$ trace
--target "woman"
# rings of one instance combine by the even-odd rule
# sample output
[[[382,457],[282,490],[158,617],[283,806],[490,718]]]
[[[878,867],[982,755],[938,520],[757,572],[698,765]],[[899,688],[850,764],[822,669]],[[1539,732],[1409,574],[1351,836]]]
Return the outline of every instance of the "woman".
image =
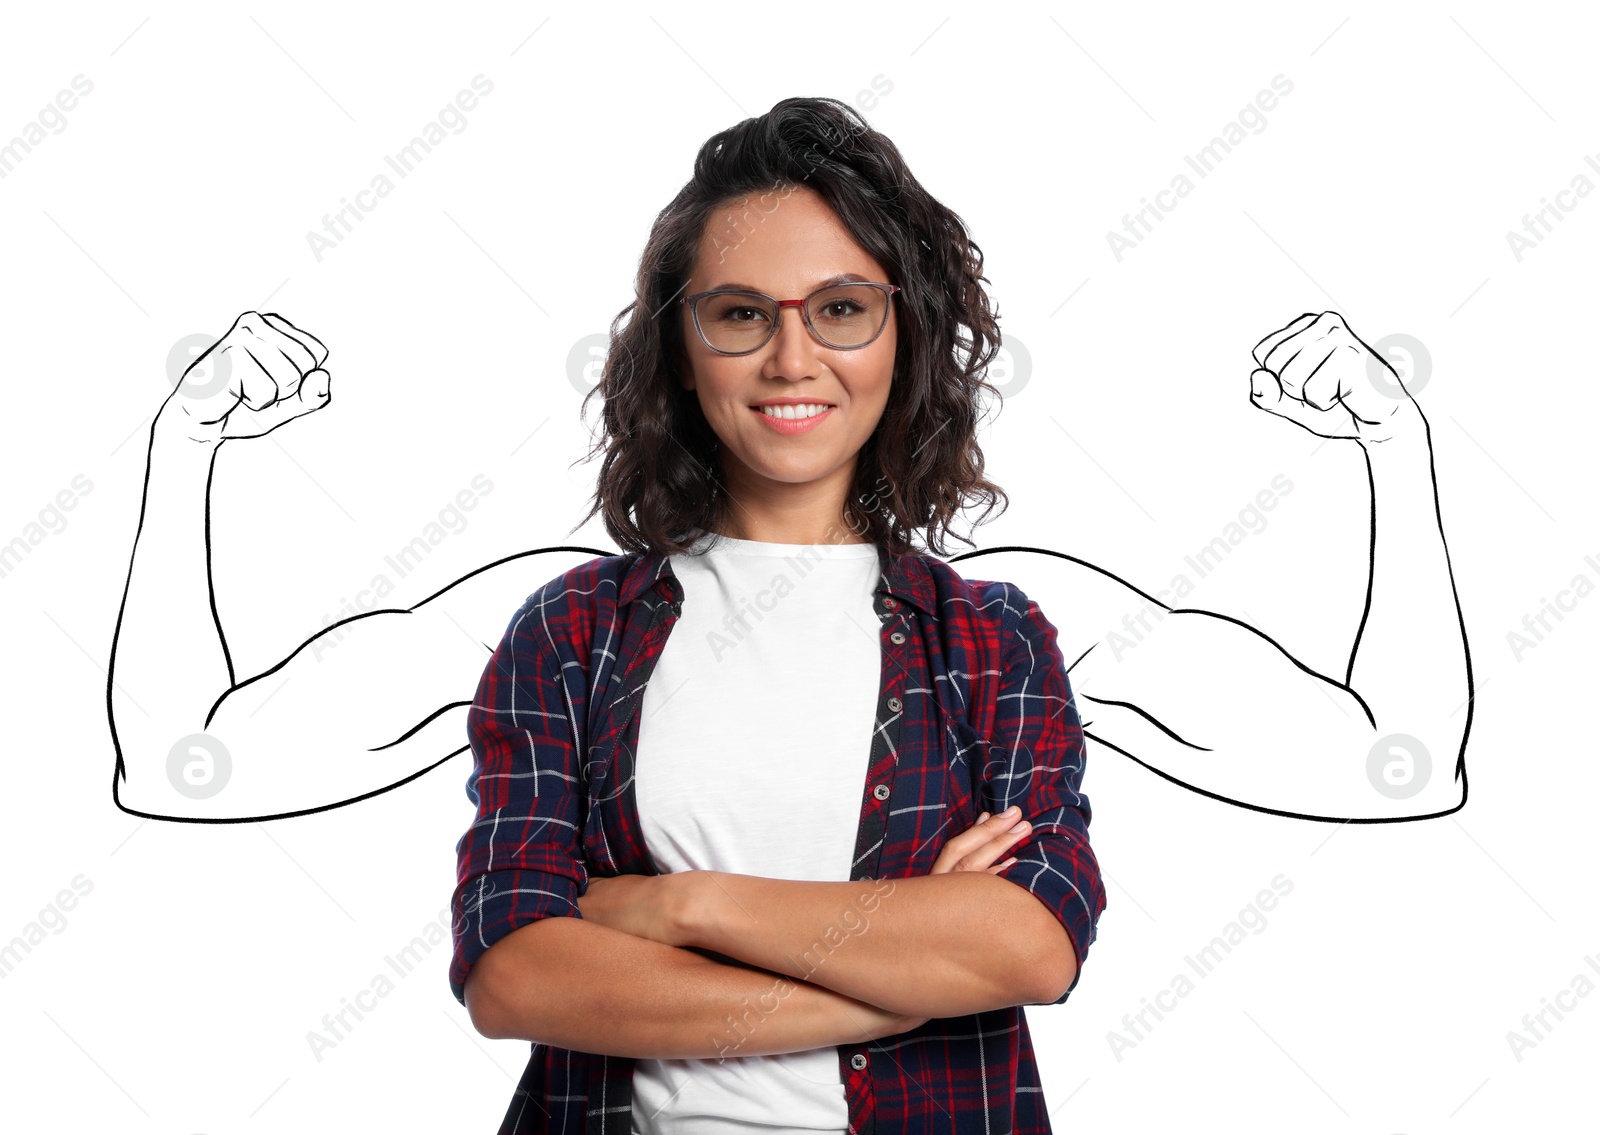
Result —
[[[619,336],[600,384],[607,436],[595,507],[625,554],[576,567],[527,598],[489,664],[468,719],[478,817],[461,842],[454,986],[481,1032],[538,1041],[505,1130],[577,1130],[602,1100],[618,1131],[855,1130],[1049,1130],[1022,1005],[1060,1003],[1075,983],[1106,896],[1087,834],[1083,739],[1053,627],[1014,585],[966,581],[942,561],[910,552],[908,528],[947,526],[966,497],[994,496],[975,437],[983,372],[999,336],[959,221],[930,198],[882,136],[841,137],[853,124],[825,103],[794,99],[707,142],[690,183],[659,217],[641,265],[635,317]],[[723,224],[729,209],[761,217],[751,228]]]
[[[636,320],[615,339],[603,384],[610,438],[653,438],[655,445],[611,446],[597,499],[619,544],[685,565],[695,532],[830,550],[828,569],[849,576],[851,552],[873,548],[894,600],[892,565],[934,562],[885,554],[915,524],[934,534],[963,502],[951,486],[984,489],[969,408],[998,338],[980,286],[978,253],[955,218],[918,188],[889,145],[838,103],[790,100],[706,144],[687,195],[659,221],[641,273]],[[1364,377],[1374,358],[1335,315],[1297,318],[1256,347],[1255,404],[1319,434],[1361,444],[1377,502],[1367,608],[1343,683],[1317,674],[1250,627],[1206,612],[1178,610],[1087,564],[1053,553],[989,553],[990,573],[1024,581],[1033,604],[1016,587],[968,582],[1011,622],[1013,652],[1032,644],[1043,668],[1015,681],[1059,681],[1056,704],[1073,705],[1037,600],[1045,592],[1080,694],[1096,710],[1090,737],[1195,790],[1287,815],[1369,822],[1447,814],[1465,799],[1461,753],[1471,712],[1468,664],[1437,513],[1426,424],[1410,396],[1385,400]],[[407,782],[459,752],[462,725],[476,724],[478,761],[497,755],[490,710],[519,685],[496,677],[506,658],[528,649],[529,581],[618,568],[622,559],[586,548],[545,549],[489,564],[408,610],[372,610],[327,628],[273,668],[237,684],[211,605],[203,540],[211,464],[223,439],[257,436],[328,403],[326,347],[279,316],[247,313],[186,376],[153,425],[144,506],[107,685],[118,757],[113,796],[130,813],[211,823],[271,818],[337,807]],[[950,1002],[917,1002],[871,978],[893,925],[852,882],[811,882],[699,870],[659,874],[639,817],[652,798],[648,761],[633,778],[598,760],[590,784],[612,794],[588,812],[581,839],[638,870],[589,879],[576,918],[536,919],[504,937],[502,974],[515,973],[516,943],[543,935],[540,958],[558,958],[582,932],[623,929],[630,950],[665,949],[685,969],[700,950],[788,975],[806,971],[786,956],[782,916],[792,909],[813,929],[811,895],[853,894],[841,945],[771,1014],[739,1023],[710,1052],[762,1053],[798,1021],[812,1029],[802,1052],[847,1020],[852,1041],[939,1027]],[[1019,1002],[1063,997],[1086,947],[1030,893],[1088,802],[1064,794],[1057,810],[1003,866],[1011,819],[996,817],[951,839],[982,805],[947,807],[930,846],[901,846],[897,871],[852,870],[852,880],[902,881],[891,903],[932,887],[967,890],[946,912],[1009,900],[1017,973],[1003,981],[979,965],[951,965],[944,977],[968,981],[961,1012],[1020,1017]],[[751,355],[718,355],[701,336],[691,305],[666,303],[703,291],[707,244],[722,278],[791,301],[865,256],[864,282],[896,285],[879,338],[850,350],[828,347],[800,319],[773,312],[774,337]],[[1005,705],[991,688],[975,718],[948,717],[959,743],[991,747],[967,768],[973,795],[1016,800],[1017,785],[995,792],[1007,748],[982,715]],[[744,400],[749,388],[795,383],[834,408],[806,433],[780,434]],[[904,1049],[861,1042],[840,1075],[858,1105],[865,1071],[874,1107],[938,1110],[915,1084],[896,1100],[880,1054]],[[803,216],[830,263],[803,277],[780,256],[755,280],[756,251]],[[1372,761],[1401,730],[1439,756],[1439,770],[1395,791],[1396,777]],[[628,600],[654,603],[655,632],[707,608],[671,591],[697,577],[663,570]],[[585,695],[594,673],[571,618],[558,694]],[[716,935],[731,897],[773,926],[772,935]],[[881,821],[892,844],[922,802],[902,806],[898,771]],[[1101,640],[1136,611],[1138,627],[1160,627],[1124,656]],[[486,998],[482,1026],[514,1034],[518,1006]],[[543,824],[530,852],[574,872],[582,861],[563,857]],[[760,651],[729,608],[734,667]],[[630,530],[610,505],[631,495],[652,527]],[[627,729],[584,737],[628,762]],[[679,252],[692,232],[695,263],[667,273],[666,234]],[[912,645],[912,631],[883,625],[883,651]],[[487,671],[481,652],[523,602]],[[1047,718],[1066,752],[1076,716]],[[564,696],[555,701],[570,728],[590,724]],[[724,228],[711,205],[751,204]],[[770,973],[751,999],[763,1013],[774,997]],[[1022,885],[977,891],[996,870]],[[732,308],[731,323],[759,322],[759,311]],[[682,355],[640,353],[652,338]],[[839,799],[887,782],[857,779]],[[537,770],[541,792],[568,783]],[[479,805],[496,798],[478,770]],[[682,441],[688,451],[674,464],[661,454]],[[852,936],[866,915],[881,935]],[[877,797],[859,798],[865,830]],[[620,1064],[601,1061],[608,1091]],[[981,686],[985,667],[959,667]],[[640,700],[667,696],[653,680]]]

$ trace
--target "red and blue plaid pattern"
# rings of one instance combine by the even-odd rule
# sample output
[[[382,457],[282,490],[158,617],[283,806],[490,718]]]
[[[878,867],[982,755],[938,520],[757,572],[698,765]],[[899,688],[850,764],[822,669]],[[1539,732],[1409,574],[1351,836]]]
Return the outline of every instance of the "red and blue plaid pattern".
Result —
[[[881,577],[875,592],[882,660],[877,718],[860,792],[861,818],[851,879],[907,878],[928,874],[944,842],[974,824],[978,813],[1018,805],[1033,829],[1002,876],[1029,890],[1061,921],[1074,945],[1080,972],[1107,898],[1087,834],[1092,809],[1080,790],[1086,750],[1055,628],[1016,586],[965,579],[946,563],[920,553],[892,558],[880,548]],[[667,558],[650,554],[598,557],[545,584],[518,609],[482,677],[467,721],[475,768],[466,787],[478,814],[459,844],[451,988],[460,1001],[469,968],[493,943],[523,925],[548,916],[581,917],[576,901],[591,875],[653,874],[632,790],[643,691],[682,606],[683,590]],[[934,1020],[900,1035],[838,1046],[852,1135],[922,1132],[1006,1132],[1040,1135],[1051,1131],[1024,1011],[1017,1006]],[[630,1135],[633,1060],[535,1044],[500,1132]]]

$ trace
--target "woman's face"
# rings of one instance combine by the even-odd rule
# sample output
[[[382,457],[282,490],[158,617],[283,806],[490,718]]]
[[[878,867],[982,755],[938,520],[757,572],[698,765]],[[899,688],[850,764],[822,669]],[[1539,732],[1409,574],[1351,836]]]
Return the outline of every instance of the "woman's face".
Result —
[[[887,324],[876,341],[849,351],[827,347],[812,336],[798,307],[780,308],[777,333],[760,349],[744,356],[719,355],[708,348],[695,329],[689,305],[680,305],[686,355],[682,386],[696,392],[701,410],[719,439],[726,485],[736,507],[733,526],[740,531],[781,531],[774,517],[798,514],[825,525],[839,519],[859,451],[879,422],[889,395],[897,338],[896,303],[891,297]],[[864,281],[889,283],[888,272],[857,243],[833,211],[814,190],[799,187],[785,197],[779,192],[718,210],[708,223],[684,295],[725,287],[746,287],[780,299],[803,299],[832,277],[852,272]],[[799,399],[831,407],[805,432],[785,432],[770,425],[756,405],[769,399]]]

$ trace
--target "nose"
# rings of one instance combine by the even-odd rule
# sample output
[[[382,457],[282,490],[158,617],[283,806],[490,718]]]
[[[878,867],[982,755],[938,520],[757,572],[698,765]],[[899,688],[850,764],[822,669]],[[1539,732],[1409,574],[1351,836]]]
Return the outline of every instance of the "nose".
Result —
[[[777,345],[773,358],[774,365],[781,374],[792,377],[809,377],[813,367],[815,348],[822,346],[815,341],[805,321],[802,300],[780,301],[775,320],[776,325],[772,337]],[[793,307],[793,319],[785,321],[784,310]]]

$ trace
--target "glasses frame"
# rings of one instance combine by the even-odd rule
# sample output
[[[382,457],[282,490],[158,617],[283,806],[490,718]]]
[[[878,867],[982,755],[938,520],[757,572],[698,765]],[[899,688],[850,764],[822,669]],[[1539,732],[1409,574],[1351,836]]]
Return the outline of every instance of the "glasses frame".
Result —
[[[886,290],[886,299],[890,299],[902,289],[897,285],[877,282],[846,280],[826,285],[817,289],[802,299],[778,299],[765,293],[746,288],[719,288],[678,298],[675,304],[687,304],[698,335],[706,348],[719,355],[735,357],[751,354],[766,347],[776,335],[784,307],[797,307],[807,331],[820,344],[832,350],[858,350],[870,345],[879,338],[887,326],[891,304],[886,302],[883,321],[872,337],[863,343],[852,346],[839,346],[829,342],[822,337],[812,322],[808,307],[810,299],[826,291],[843,286],[864,286]],[[743,351],[725,351],[715,347],[710,343],[699,321],[697,301],[705,297],[721,294],[738,294],[758,296],[776,305],[776,313],[766,338],[758,345]]]

